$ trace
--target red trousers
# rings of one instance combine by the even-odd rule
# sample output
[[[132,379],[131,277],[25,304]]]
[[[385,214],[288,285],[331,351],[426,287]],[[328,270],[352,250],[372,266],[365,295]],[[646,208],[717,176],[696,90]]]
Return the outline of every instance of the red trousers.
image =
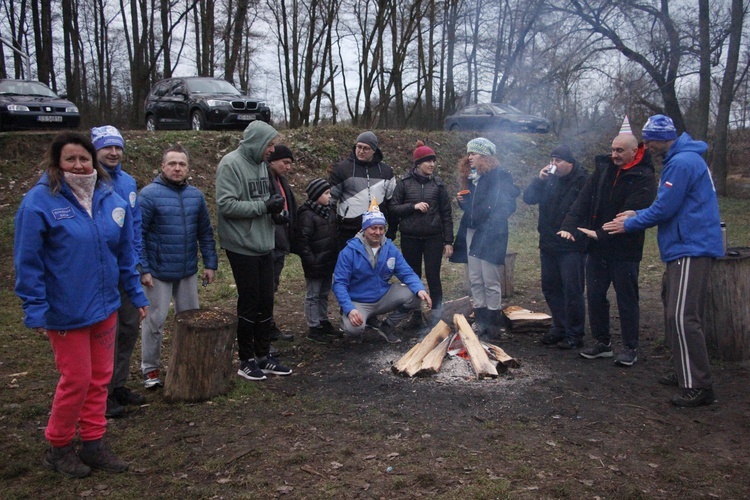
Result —
[[[60,378],[54,396],[51,413],[45,432],[46,439],[55,447],[67,446],[74,439],[77,426],[82,441],[98,440],[105,434],[106,426],[105,410],[108,391],[107,387],[112,377],[114,357],[114,346],[117,323],[117,313],[115,312],[105,320],[89,326],[73,330],[46,330],[51,344]]]

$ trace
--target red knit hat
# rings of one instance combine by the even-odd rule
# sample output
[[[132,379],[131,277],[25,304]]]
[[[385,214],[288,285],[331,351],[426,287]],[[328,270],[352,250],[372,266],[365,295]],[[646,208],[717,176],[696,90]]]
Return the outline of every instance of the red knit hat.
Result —
[[[414,165],[417,166],[425,161],[436,160],[436,155],[434,151],[429,147],[425,145],[421,140],[418,140],[416,144],[416,148],[413,154]]]

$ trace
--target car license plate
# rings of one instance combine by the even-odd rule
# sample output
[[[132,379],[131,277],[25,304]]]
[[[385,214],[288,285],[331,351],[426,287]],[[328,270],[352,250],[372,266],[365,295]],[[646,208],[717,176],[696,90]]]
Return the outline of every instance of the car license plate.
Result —
[[[256,119],[256,115],[254,114],[239,114],[237,118],[238,120],[247,121],[255,120]]]
[[[37,117],[38,121],[43,122],[62,122],[63,120],[62,116],[46,115],[42,115]]]

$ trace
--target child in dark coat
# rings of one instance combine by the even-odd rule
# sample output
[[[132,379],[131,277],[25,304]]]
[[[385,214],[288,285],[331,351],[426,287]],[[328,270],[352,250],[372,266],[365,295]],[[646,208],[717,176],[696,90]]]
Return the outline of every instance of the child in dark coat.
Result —
[[[315,178],[305,187],[308,198],[298,209],[296,236],[296,240],[306,281],[305,316],[309,329],[307,339],[317,343],[330,343],[333,338],[341,338],[341,333],[334,329],[327,316],[328,300],[331,289],[333,271],[336,263],[338,251],[336,220],[335,214],[329,205],[331,194],[330,185],[325,179]]]

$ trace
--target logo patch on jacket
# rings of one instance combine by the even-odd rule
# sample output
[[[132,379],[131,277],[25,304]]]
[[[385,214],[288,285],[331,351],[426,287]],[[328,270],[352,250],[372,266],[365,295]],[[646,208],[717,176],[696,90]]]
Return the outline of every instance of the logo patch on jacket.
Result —
[[[136,192],[131,192],[129,196],[129,200],[131,208],[134,208],[136,203],[137,196]]]
[[[75,214],[72,207],[69,206],[64,208],[57,208],[52,210],[52,214],[55,220],[60,220],[74,218]]]
[[[387,262],[387,266],[389,270],[394,270],[395,268],[395,264],[396,260],[395,257],[390,257],[392,258],[388,258]]]
[[[123,227],[124,225],[125,215],[125,211],[122,207],[118,207],[113,210],[112,215],[113,220],[116,222],[119,227]]]

